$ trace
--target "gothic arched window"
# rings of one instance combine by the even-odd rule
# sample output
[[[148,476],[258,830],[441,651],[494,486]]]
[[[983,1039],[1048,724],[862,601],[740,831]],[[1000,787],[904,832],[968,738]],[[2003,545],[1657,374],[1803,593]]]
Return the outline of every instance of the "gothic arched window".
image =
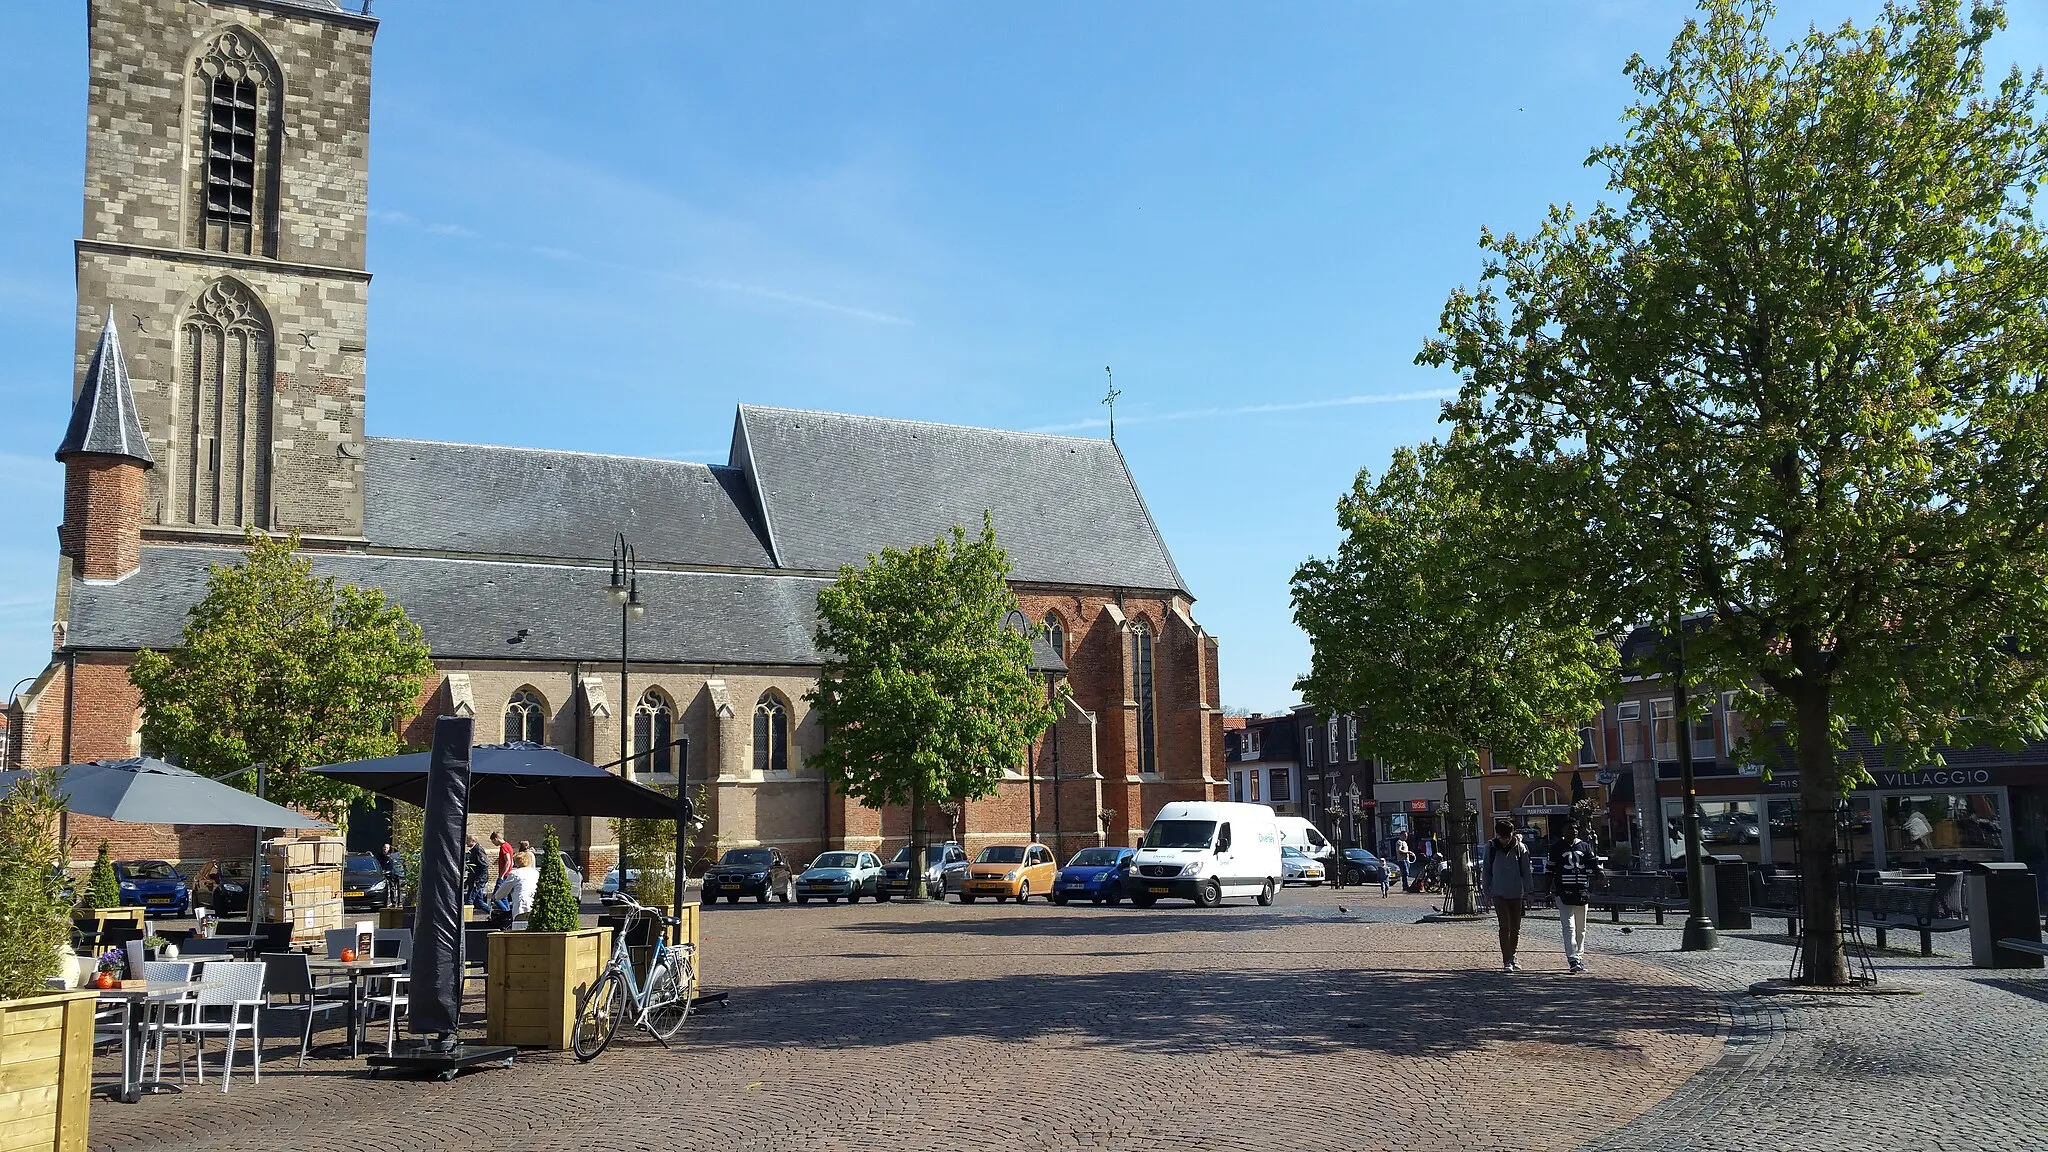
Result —
[[[772,693],[762,695],[755,709],[753,747],[755,770],[759,772],[780,772],[788,770],[788,712],[782,701]]]
[[[520,689],[511,696],[504,713],[503,738],[506,743],[523,742],[541,745],[545,743],[545,720],[547,709],[544,701],[535,690],[528,686]]]
[[[1132,628],[1132,688],[1138,711],[1138,735],[1139,771],[1146,773],[1156,773],[1156,720],[1154,694],[1153,638],[1148,623],[1141,620]]]
[[[1056,614],[1048,613],[1044,621],[1044,629],[1048,644],[1054,653],[1064,660],[1066,656],[1066,636],[1062,622]]]
[[[246,255],[275,256],[275,177],[278,137],[280,133],[279,76],[273,56],[254,34],[240,27],[221,30],[194,59],[190,85],[188,148],[191,154],[191,208],[186,242],[203,249]]]
[[[641,772],[670,773],[674,771],[673,740],[673,708],[667,696],[658,689],[649,687],[641,696],[635,708],[633,738],[635,771]]]
[[[181,322],[177,381],[174,390],[171,447],[166,469],[167,500],[162,518],[165,522],[224,527],[270,527],[270,483],[273,341],[269,318],[251,291],[236,280],[220,279],[202,289]]]

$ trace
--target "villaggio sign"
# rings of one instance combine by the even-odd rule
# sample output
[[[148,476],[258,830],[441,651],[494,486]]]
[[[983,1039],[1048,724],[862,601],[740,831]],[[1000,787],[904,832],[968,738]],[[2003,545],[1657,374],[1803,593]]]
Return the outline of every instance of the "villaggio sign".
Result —
[[[1872,773],[1874,785],[1858,791],[1924,790],[1990,787],[2011,784],[2040,782],[2048,773],[2041,768],[2028,766],[2000,766],[1996,767],[1962,768],[1937,767],[1900,771],[1877,771]],[[1767,791],[1797,791],[1799,779],[1798,773],[1776,772],[1764,783]]]

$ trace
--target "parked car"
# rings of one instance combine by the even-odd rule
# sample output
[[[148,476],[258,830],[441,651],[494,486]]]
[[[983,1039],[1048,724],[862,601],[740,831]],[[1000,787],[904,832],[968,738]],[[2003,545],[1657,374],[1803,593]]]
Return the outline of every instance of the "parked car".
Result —
[[[373,854],[364,852],[345,855],[343,870],[343,904],[345,912],[398,907],[402,904],[402,885],[397,875],[388,873]]]
[[[618,867],[614,865],[608,871],[600,889],[600,902],[608,904],[617,902],[619,895]],[[636,868],[627,868],[628,884],[637,884],[640,878],[640,870]]]
[[[1351,848],[1343,850],[1345,883],[1353,885],[1379,882],[1388,866],[1371,852],[1362,848]]]
[[[928,894],[935,899],[943,899],[948,891],[957,891],[966,874],[969,860],[964,848],[956,842],[926,845],[926,882]],[[879,899],[887,900],[898,894],[908,896],[911,886],[909,881],[912,862],[912,848],[906,844],[891,862],[883,865]]]
[[[1021,904],[1034,895],[1041,895],[1051,900],[1058,870],[1051,850],[1044,845],[1035,843],[1027,845],[1003,845],[984,847],[970,866],[960,892],[961,903],[971,903],[980,896],[993,896],[999,903],[1014,898]]]
[[[1117,904],[1121,898],[1121,884],[1129,861],[1136,851],[1131,848],[1107,847],[1090,847],[1077,852],[1056,875],[1052,895],[1053,902],[1062,905],[1074,899],[1087,899],[1096,904],[1104,903]]]
[[[132,860],[113,863],[123,906],[140,906],[159,914],[183,917],[191,911],[191,890],[186,880],[171,863],[163,860]]]
[[[1291,845],[1283,845],[1281,851],[1283,884],[1301,884],[1318,887],[1324,883],[1326,876],[1323,864],[1302,850]]]
[[[796,880],[795,897],[798,903],[807,903],[811,897],[822,897],[830,904],[844,898],[850,903],[857,902],[862,895],[877,897],[882,867],[878,857],[870,852],[830,851],[819,855]]]
[[[249,910],[250,859],[230,859],[207,860],[191,883],[193,907],[209,907],[218,915],[244,914]],[[262,878],[267,885],[271,874],[268,864],[262,867]]]
[[[795,880],[791,866],[779,849],[765,847],[729,848],[713,866],[702,875],[701,884],[704,904],[708,906],[721,896],[735,904],[743,895],[752,895],[759,903],[767,903],[771,894],[786,904],[795,894]]]

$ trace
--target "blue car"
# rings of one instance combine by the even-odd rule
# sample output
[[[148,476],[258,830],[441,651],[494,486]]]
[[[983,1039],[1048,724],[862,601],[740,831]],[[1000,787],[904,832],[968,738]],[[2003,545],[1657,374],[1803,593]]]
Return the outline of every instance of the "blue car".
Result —
[[[1121,883],[1135,848],[1095,847],[1081,850],[1056,875],[1052,895],[1054,903],[1064,905],[1072,899],[1087,899],[1098,904],[1106,902],[1113,905],[1121,900]]]
[[[121,902],[124,906],[141,906],[156,914],[177,917],[187,916],[191,909],[191,890],[185,879],[171,863],[161,860],[116,861],[114,867],[119,887]]]

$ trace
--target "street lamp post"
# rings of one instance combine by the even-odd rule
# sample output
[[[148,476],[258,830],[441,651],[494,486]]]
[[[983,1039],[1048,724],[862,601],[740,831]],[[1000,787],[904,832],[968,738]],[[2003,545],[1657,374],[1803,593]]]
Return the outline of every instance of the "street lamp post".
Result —
[[[621,531],[616,535],[610,582],[606,590],[608,598],[621,612],[619,735],[621,775],[630,780],[634,774],[630,745],[634,713],[629,684],[629,634],[631,621],[645,616],[645,607],[637,592],[637,563],[634,550]],[[617,854],[618,891],[622,896],[627,892],[628,874],[625,846],[621,840]]]
[[[1680,771],[1687,882],[1688,915],[1681,934],[1681,951],[1712,950],[1718,948],[1718,934],[1704,899],[1704,863],[1701,856],[1701,832],[1695,787],[1691,732],[1684,655],[1683,619],[1674,612],[1672,619],[1676,657],[1674,669],[1673,706]]]

